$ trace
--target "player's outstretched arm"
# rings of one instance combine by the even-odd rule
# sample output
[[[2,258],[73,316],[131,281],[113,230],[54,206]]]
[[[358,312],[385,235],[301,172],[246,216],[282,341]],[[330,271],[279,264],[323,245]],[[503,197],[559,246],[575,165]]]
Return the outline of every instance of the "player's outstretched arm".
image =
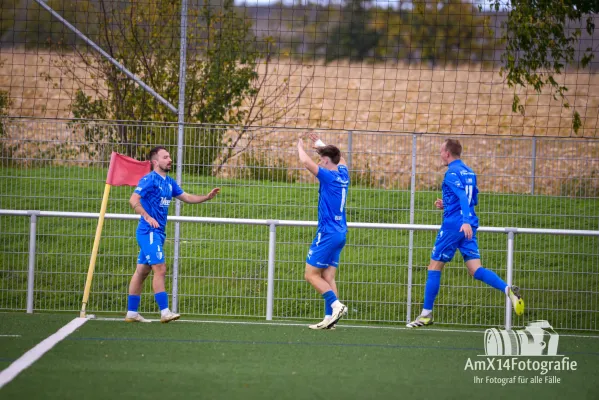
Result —
[[[140,199],[141,201],[141,196],[137,193],[133,193],[129,201],[130,205],[136,213],[142,216],[147,223],[154,228],[158,228],[159,226],[158,222],[148,214],[141,204]]]
[[[312,142],[313,144],[313,148],[315,149],[326,146],[326,144],[320,139],[319,135],[313,132],[309,132],[309,138]],[[347,164],[345,159],[341,155],[340,161],[338,165],[343,165],[347,167]]]
[[[214,188],[206,195],[196,195],[192,194],[184,193],[176,197],[178,199],[186,203],[191,204],[198,204],[212,199],[220,192],[220,188]]]
[[[301,162],[304,166],[309,171],[315,176],[317,176],[319,168],[317,164],[308,156],[304,149],[303,140],[300,138],[297,145],[299,158]]]

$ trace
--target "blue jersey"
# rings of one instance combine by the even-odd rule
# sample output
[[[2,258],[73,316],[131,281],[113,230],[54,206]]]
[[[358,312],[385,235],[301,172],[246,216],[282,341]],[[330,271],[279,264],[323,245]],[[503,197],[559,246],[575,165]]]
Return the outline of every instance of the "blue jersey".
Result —
[[[478,219],[474,208],[478,202],[478,197],[477,180],[476,175],[471,168],[465,165],[460,159],[451,162],[445,175],[442,186],[442,197],[444,209],[443,220],[443,225],[447,226],[451,226],[459,228],[462,224],[467,223],[474,227],[478,227]]]
[[[174,179],[169,176],[163,177],[155,172],[151,172],[140,179],[137,188],[133,191],[141,196],[140,203],[147,213],[158,222],[160,228],[152,228],[141,216],[137,231],[140,233],[146,233],[154,231],[165,233],[165,229],[167,221],[168,209],[173,197],[177,197],[184,193]]]
[[[338,165],[338,171],[332,171],[319,167],[317,178],[320,182],[319,191],[318,216],[318,232],[329,233],[340,232],[345,233],[347,229],[345,206],[349,182],[349,174],[346,165]]]

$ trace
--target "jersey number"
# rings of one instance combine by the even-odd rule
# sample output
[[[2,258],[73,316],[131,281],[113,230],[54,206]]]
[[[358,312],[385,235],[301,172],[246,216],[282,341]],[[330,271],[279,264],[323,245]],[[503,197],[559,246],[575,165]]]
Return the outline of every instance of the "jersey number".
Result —
[[[342,190],[342,196],[340,208],[340,212],[343,212],[345,204],[346,198],[346,190],[344,187]]]
[[[473,186],[471,185],[466,185],[465,188],[466,193],[468,197],[468,204],[470,205],[472,200],[473,192]]]

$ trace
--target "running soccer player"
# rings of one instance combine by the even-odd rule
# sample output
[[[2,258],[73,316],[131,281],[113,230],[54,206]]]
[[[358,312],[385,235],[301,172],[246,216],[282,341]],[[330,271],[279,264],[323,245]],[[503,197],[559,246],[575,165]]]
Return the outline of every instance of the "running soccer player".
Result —
[[[474,208],[477,204],[478,200],[477,177],[473,170],[461,161],[462,146],[458,140],[448,139],[441,146],[440,154],[443,164],[448,166],[442,185],[442,199],[435,200],[435,206],[443,211],[443,221],[435,242],[432,252],[425,289],[423,309],[419,317],[406,325],[410,328],[425,326],[433,323],[432,311],[435,299],[439,291],[440,285],[441,272],[445,264],[453,259],[455,252],[459,249],[469,272],[474,278],[505,293],[510,299],[517,315],[522,315],[524,310],[524,303],[516,286],[509,286],[494,272],[485,268],[481,264],[479,250],[476,237],[478,221]]]
[[[136,270],[130,282],[128,300],[128,310],[125,318],[125,322],[149,322],[138,313],[143,283],[152,270],[153,278],[152,283],[155,300],[159,307],[161,315],[161,322],[166,323],[179,319],[180,315],[172,312],[168,305],[168,296],[165,290],[166,259],[163,249],[165,238],[165,229],[167,221],[168,209],[173,197],[187,203],[195,204],[204,202],[213,198],[219,193],[220,188],[213,188],[208,195],[198,195],[188,194],[183,191],[173,178],[166,174],[171,170],[172,161],[169,153],[165,147],[159,146],[152,149],[149,154],[152,165],[153,171],[141,178],[129,201],[130,205],[136,213],[141,215],[136,233],[137,241],[140,248]]]
[[[335,324],[347,313],[347,307],[338,300],[338,294],[335,279],[336,271],[339,265],[340,254],[346,242],[347,225],[346,220],[345,205],[349,183],[349,176],[347,165],[338,148],[332,145],[326,145],[313,132],[308,136],[312,141],[316,150],[320,157],[318,165],[305,153],[303,141],[300,137],[297,145],[300,161],[319,181],[318,222],[318,230],[306,258],[305,279],[324,297],[325,307],[325,318],[317,324],[308,326],[312,329],[334,329]]]

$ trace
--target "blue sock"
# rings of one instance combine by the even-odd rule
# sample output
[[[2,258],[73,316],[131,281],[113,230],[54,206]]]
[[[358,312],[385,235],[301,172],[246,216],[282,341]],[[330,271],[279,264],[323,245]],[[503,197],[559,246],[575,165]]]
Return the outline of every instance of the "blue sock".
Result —
[[[429,310],[433,309],[434,302],[440,288],[441,271],[433,270],[429,270],[425,288],[424,303],[423,308]]]
[[[161,311],[167,308],[168,308],[168,296],[166,292],[160,292],[153,295],[155,296],[155,300],[159,307]]]
[[[490,270],[485,269],[484,267],[479,267],[475,272],[473,276],[474,278],[483,282],[505,293],[505,289],[508,284],[500,278],[496,273]]]
[[[134,312],[138,312],[139,304],[140,304],[141,296],[139,295],[128,295],[128,306],[127,310],[130,311]]]
[[[332,308],[331,303],[330,303],[325,300],[325,316],[332,316]]]
[[[337,299],[335,293],[331,290],[323,294],[322,295],[325,301],[325,315],[332,315],[332,303],[334,303]]]

